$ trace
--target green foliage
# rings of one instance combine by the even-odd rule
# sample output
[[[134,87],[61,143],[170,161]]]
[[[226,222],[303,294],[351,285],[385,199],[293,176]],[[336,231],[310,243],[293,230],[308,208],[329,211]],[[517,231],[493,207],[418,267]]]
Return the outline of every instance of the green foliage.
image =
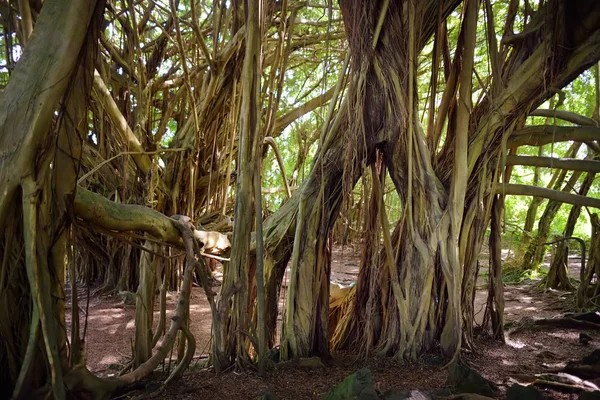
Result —
[[[510,285],[520,284],[526,281],[531,280],[539,280],[545,278],[548,272],[546,269],[540,268],[533,270],[526,270],[524,271],[516,269],[510,269],[503,273],[503,283]]]

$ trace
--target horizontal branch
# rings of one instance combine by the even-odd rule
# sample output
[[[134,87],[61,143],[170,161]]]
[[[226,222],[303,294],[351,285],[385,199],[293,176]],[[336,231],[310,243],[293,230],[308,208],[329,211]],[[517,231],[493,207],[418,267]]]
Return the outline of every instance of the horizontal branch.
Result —
[[[173,219],[155,210],[145,206],[133,204],[122,204],[114,202],[99,194],[94,193],[78,186],[74,203],[74,211],[75,215],[93,226],[114,231],[142,231],[165,243],[181,246],[183,244],[180,233]],[[223,252],[231,246],[228,237],[218,232],[195,230],[194,235],[203,245],[203,250],[215,253]]]
[[[509,139],[507,145],[510,148],[526,145],[535,146],[539,146],[554,142],[575,141],[589,141],[600,140],[600,127],[585,126],[569,127],[549,125],[540,125],[538,126],[529,126],[514,132]]]
[[[535,156],[520,156],[508,155],[506,158],[506,166],[515,165],[521,165],[537,167],[558,168],[556,169],[570,170],[583,171],[587,172],[600,173],[600,161],[575,159],[571,158],[559,158]]]
[[[111,201],[103,196],[82,188],[78,186],[74,206],[74,211],[76,216],[93,225],[106,229],[117,231],[143,231],[164,242],[172,244],[181,244],[181,239],[180,234],[172,219],[159,212],[148,207],[132,204],[122,204]]]
[[[262,194],[267,195],[283,193],[286,193],[287,189],[286,187],[276,187],[272,188],[261,188]],[[294,186],[289,189],[294,190],[294,191],[298,189],[298,186]]]
[[[567,111],[561,110],[537,109],[530,113],[529,116],[534,116],[550,118],[555,118],[559,119],[579,125],[584,126],[598,126],[598,123],[593,119],[583,115]]]
[[[293,109],[277,119],[275,123],[272,136],[275,137],[279,136],[287,126],[302,116],[322,106],[331,100],[335,91],[335,87],[331,87],[327,92],[315,97],[298,107]]]
[[[600,199],[593,198],[550,189],[541,187],[517,184],[499,184],[496,189],[496,194],[516,195],[540,197],[561,202],[575,205],[592,207],[600,209]]]

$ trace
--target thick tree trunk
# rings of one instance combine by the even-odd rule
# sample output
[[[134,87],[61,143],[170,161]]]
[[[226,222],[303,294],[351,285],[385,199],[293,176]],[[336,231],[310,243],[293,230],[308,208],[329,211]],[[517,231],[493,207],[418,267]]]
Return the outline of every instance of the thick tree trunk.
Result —
[[[501,220],[504,207],[504,197],[501,195],[496,195],[493,201],[489,245],[490,257],[489,272],[489,290],[483,322],[484,327],[488,326],[489,321],[491,321],[491,330],[494,337],[504,342],[504,298],[502,276],[502,265],[501,252],[502,248],[501,237]]]
[[[253,157],[262,142],[260,135],[260,120],[258,108],[260,96],[261,46],[261,30],[259,13],[262,9],[260,0],[246,2],[246,45],[242,76],[242,99],[239,123],[238,174],[236,185],[235,217],[231,261],[225,271],[221,293],[218,303],[220,329],[213,330],[213,352],[215,369],[219,372],[234,362],[239,363],[247,360],[246,340],[241,333],[249,331],[250,319],[248,315],[249,257],[250,238],[252,230],[253,220],[252,196],[253,190],[253,176],[255,164]]]
[[[50,0],[44,4],[33,33],[0,99],[0,146],[3,150],[0,160],[0,186],[4,192],[0,199],[0,257],[3,261],[0,270],[0,307],[4,312],[0,319],[0,333],[0,398],[14,396],[25,398],[43,395],[50,388],[53,398],[64,399],[63,372],[69,368],[66,347],[64,308],[65,250],[67,234],[72,216],[70,210],[73,199],[81,154],[81,144],[87,132],[86,102],[92,82],[91,76],[104,2],[79,0],[75,1]],[[58,129],[53,128],[54,111],[61,111],[56,120]],[[90,24],[94,11],[97,18]]]
[[[335,148],[330,151],[322,147],[325,157],[317,157],[311,174],[299,190],[298,209],[295,228],[295,238],[292,257],[287,295],[281,335],[281,354],[283,359],[291,359],[316,354],[325,356],[329,355],[329,342],[328,331],[329,307],[330,250],[328,240],[328,233],[335,223],[342,201],[342,179],[343,171],[339,162],[342,154],[341,149]],[[358,178],[355,174],[353,182]]]
[[[322,168],[314,168],[290,200],[285,203],[280,210],[264,221],[265,255],[265,281],[266,319],[269,346],[274,345],[276,338],[275,329],[278,315],[281,284],[292,253],[297,224],[297,215],[300,199],[304,197],[304,221],[301,232],[297,232],[301,238],[305,236],[314,238],[318,235],[325,235],[321,222],[325,220],[326,226],[331,226],[335,221],[338,212],[328,212],[326,216],[323,211],[339,209],[342,199],[342,185],[344,152],[340,138],[335,138],[328,148],[322,150],[325,154]],[[323,340],[322,332],[328,330],[321,321],[318,326],[316,321],[328,316],[328,298],[326,311],[322,308],[325,292],[320,288],[318,298],[298,298],[299,289],[294,292],[301,306],[290,305],[290,313],[306,313],[302,321],[308,321],[307,325],[296,327],[288,325],[288,332],[299,331],[303,338],[309,337],[309,341],[303,340],[302,347],[293,344],[289,354],[304,354],[319,349],[327,353],[328,345]],[[300,258],[299,263],[310,276],[303,275],[301,279],[310,279],[313,283],[322,281],[329,267],[323,263],[318,276],[311,276],[309,271],[313,271],[313,265],[307,264],[309,258],[315,261],[315,254],[324,250],[322,242],[318,250],[316,242],[302,240],[299,244],[298,252],[308,251],[310,256]],[[311,341],[314,337],[320,345],[313,346]],[[292,286],[291,276],[287,287]],[[358,175],[360,163],[355,170]],[[317,221],[310,224],[306,221]],[[338,131],[341,128],[332,128]]]
[[[411,108],[402,108],[398,104],[411,104],[411,68],[401,61],[399,66],[395,65],[394,51],[411,56],[410,46],[404,51],[398,45],[388,54],[372,80],[361,70],[361,64],[352,67],[356,74],[365,77],[374,91],[365,90],[368,99],[367,112],[360,122],[377,123],[382,133],[390,126],[402,135],[396,140],[392,135],[382,147],[386,164],[405,206],[404,213],[391,238],[386,233],[385,216],[381,218],[384,246],[378,256],[370,260],[371,269],[363,263],[361,271],[368,279],[361,277],[349,300],[355,306],[341,318],[333,338],[335,346],[371,346],[375,349],[401,357],[414,358],[421,350],[429,347],[436,339],[440,340],[444,354],[451,356],[460,345],[461,322],[456,314],[462,311],[464,324],[472,324],[473,316],[467,305],[472,304],[478,254],[485,232],[479,225],[486,226],[490,217],[503,147],[515,124],[525,111],[534,108],[552,94],[546,87],[560,87],[598,59],[598,53],[591,56],[589,50],[596,47],[600,16],[590,2],[575,11],[588,19],[587,33],[580,35],[578,45],[562,53],[560,63],[556,57],[549,61],[546,44],[564,40],[563,31],[547,33],[538,38],[539,43],[521,42],[513,48],[502,69],[502,76],[496,73],[490,92],[468,115],[468,152],[464,147],[459,105],[456,114],[450,113],[444,148],[436,154],[434,168],[428,164],[432,157],[418,123],[411,124]],[[383,43],[411,42],[411,6],[408,2],[401,12],[390,4],[385,17],[382,31]],[[356,28],[362,34],[377,23],[357,25],[369,12],[349,2],[341,3],[346,29]],[[389,95],[384,84],[388,67],[409,77],[409,83],[398,97]],[[403,112],[410,125],[397,127],[397,120],[375,112],[386,108]],[[456,92],[468,79],[461,75],[451,76],[450,82],[461,82],[448,97],[469,109],[467,100],[457,100]],[[409,21],[402,39],[391,39],[384,35],[402,31],[399,21]],[[456,58],[466,65],[469,34],[463,34],[464,59]],[[355,54],[369,54],[368,60],[377,60],[378,52],[365,49]],[[445,121],[444,107],[448,107],[443,100],[439,113],[443,117],[434,125],[442,127]],[[460,171],[461,157],[467,153],[466,178]],[[568,25],[582,26],[578,19],[569,14]],[[384,315],[381,327],[371,315]],[[465,210],[456,208],[463,195],[465,199]],[[558,4],[553,4],[549,12],[560,14]],[[538,72],[545,66],[551,65],[544,75]],[[378,97],[388,95],[383,107]],[[349,42],[353,50],[353,35],[349,32]],[[368,283],[376,279],[376,291]],[[492,298],[492,302],[500,302],[502,298]],[[467,76],[472,69],[464,67]],[[368,309],[358,304],[371,304]],[[468,33],[468,21],[463,28]]]
[[[441,186],[430,162],[431,157],[424,134],[416,117],[414,82],[416,75],[415,52],[421,48],[422,32],[415,23],[426,11],[426,7],[407,4],[407,9],[396,3],[380,10],[376,4],[347,1],[341,4],[351,49],[356,56],[353,68],[359,77],[356,100],[349,94],[361,123],[352,128],[369,141],[380,142],[384,161],[405,207],[404,214],[390,238],[386,213],[380,206],[376,213],[384,240],[384,249],[377,257],[373,251],[368,251],[372,258],[363,262],[359,282],[365,282],[365,275],[379,284],[381,290],[374,290],[368,283],[357,286],[355,299],[368,299],[369,306],[365,308],[356,300],[354,311],[341,321],[335,334],[336,346],[364,342],[375,344],[377,350],[385,354],[394,354],[399,358],[415,359],[424,348],[429,348],[435,338],[440,338],[444,354],[452,357],[460,346],[461,336],[460,303],[460,273],[458,244],[465,191],[457,184],[449,192]],[[459,109],[459,123],[464,136],[457,138],[459,145],[465,145],[470,102],[466,98],[466,93],[470,93],[470,67],[460,78],[462,83],[461,100],[465,110]],[[477,2],[469,2],[468,21],[463,28],[466,32],[465,63],[471,65]],[[455,175],[467,175],[466,152],[460,150],[457,154]],[[440,280],[446,284],[445,296],[433,294]],[[364,40],[364,31],[374,26],[373,43]],[[360,329],[358,321],[371,320],[369,331]],[[372,178],[375,193],[382,193],[376,189],[379,176],[374,173]],[[377,49],[373,58],[365,57],[372,45]],[[372,315],[386,315],[379,324],[372,319]],[[438,324],[435,319],[442,308],[445,316]],[[466,176],[459,180],[466,185]],[[449,204],[453,210],[445,209]],[[402,118],[396,112],[408,118]]]

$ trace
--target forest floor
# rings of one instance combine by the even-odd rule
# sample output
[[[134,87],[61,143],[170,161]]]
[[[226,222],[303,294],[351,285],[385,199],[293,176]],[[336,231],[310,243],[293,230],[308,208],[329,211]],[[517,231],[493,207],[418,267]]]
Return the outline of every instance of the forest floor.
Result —
[[[441,368],[442,361],[433,354],[425,355],[416,363],[397,363],[390,358],[373,358],[362,360],[349,353],[336,353],[330,360],[323,360],[326,369],[277,368],[270,370],[263,379],[254,372],[230,372],[217,375],[211,371],[199,369],[208,352],[211,324],[209,305],[201,288],[193,287],[190,307],[191,329],[197,341],[196,361],[192,362],[191,372],[185,374],[180,381],[171,384],[162,392],[152,398],[171,399],[193,399],[202,398],[225,399],[254,399],[268,390],[279,399],[318,399],[348,376],[364,366],[370,368],[376,388],[381,394],[390,389],[428,390],[444,388],[448,372]],[[600,336],[597,331],[585,331],[551,328],[528,330],[507,336],[507,344],[503,345],[485,336],[475,336],[475,351],[463,351],[463,358],[486,378],[496,383],[503,392],[512,384],[512,377],[544,373],[564,365],[569,361],[578,360],[600,347]],[[131,356],[131,343],[134,333],[135,306],[127,304],[117,297],[95,295],[90,298],[85,342],[86,360],[89,369],[98,375],[109,376],[116,374]],[[550,318],[572,308],[572,297],[567,293],[555,291],[543,291],[538,288],[539,281],[529,280],[517,285],[505,285],[505,322],[515,322],[524,317]],[[359,265],[359,254],[350,247],[342,248],[335,246],[332,257],[332,282],[346,287],[356,281]],[[475,302],[476,325],[482,322],[487,292],[483,270],[478,283]],[[177,295],[172,293],[168,295],[167,319],[174,313]],[[80,298],[82,331],[85,323],[86,296],[82,294]],[[578,259],[572,258],[569,274],[579,277]],[[587,347],[579,343],[579,335],[582,331],[593,338]],[[551,398],[578,398],[549,390]],[[155,322],[158,318],[158,306],[155,310]],[[168,371],[169,366],[167,362],[164,371]]]

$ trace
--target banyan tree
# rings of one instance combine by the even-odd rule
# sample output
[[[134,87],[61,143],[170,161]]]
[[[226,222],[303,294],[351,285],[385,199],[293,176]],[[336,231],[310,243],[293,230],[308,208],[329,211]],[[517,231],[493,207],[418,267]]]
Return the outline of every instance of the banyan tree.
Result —
[[[279,345],[282,360],[329,354],[338,348],[414,361],[422,352],[437,348],[448,361],[459,359],[461,349],[473,347],[474,298],[479,256],[489,226],[490,282],[484,323],[496,339],[503,340],[503,298],[500,236],[505,195],[526,195],[574,205],[600,208],[599,200],[559,189],[510,184],[512,165],[554,166],[579,171],[590,185],[597,171],[598,123],[561,127],[526,124],[530,115],[561,118],[557,111],[537,109],[600,59],[600,8],[595,0],[499,1],[487,0],[340,0],[336,3],[283,0],[201,1],[19,0],[0,4],[8,82],[0,92],[0,398],[60,398],[86,392],[100,400],[146,377],[175,349],[177,366],[167,380],[181,376],[195,353],[195,339],[188,327],[191,284],[197,279],[210,303],[212,321],[211,362],[217,373],[233,365],[243,368],[258,364],[262,373],[267,350]],[[79,317],[78,284],[104,292],[135,291],[136,317],[131,361],[120,378],[99,378],[87,371]],[[364,220],[358,281],[340,302],[330,305],[331,235],[341,213],[349,214],[356,184],[364,191],[360,214]],[[320,108],[314,133],[297,137],[302,150],[289,178],[276,143],[291,124],[303,125],[305,116]],[[590,159],[574,161],[519,156],[518,147],[571,141],[589,149]],[[273,214],[264,210],[261,185],[267,155],[277,161],[277,177],[287,196]],[[389,179],[402,207],[399,217],[391,221],[384,205],[384,187]],[[212,287],[206,260],[224,261],[223,285]],[[175,289],[179,293],[174,318],[165,319],[166,291]],[[277,321],[283,277],[290,268],[280,328]],[[304,81],[298,93],[286,88],[289,79]],[[154,304],[160,304],[159,321],[153,319]],[[312,145],[317,149],[306,167]]]

